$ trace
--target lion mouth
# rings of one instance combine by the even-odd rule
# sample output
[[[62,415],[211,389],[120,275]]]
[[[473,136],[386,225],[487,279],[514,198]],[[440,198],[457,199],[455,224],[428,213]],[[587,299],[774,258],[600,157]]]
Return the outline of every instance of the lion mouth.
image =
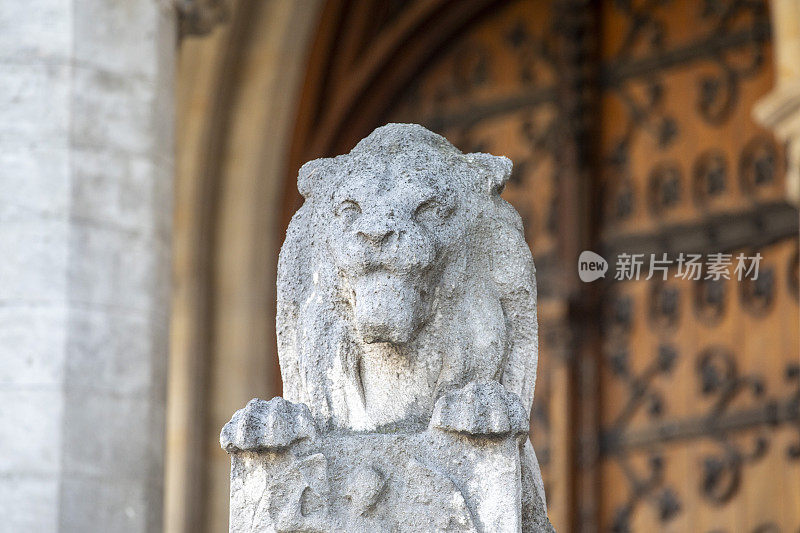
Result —
[[[353,299],[352,303],[355,321],[358,333],[364,343],[381,343],[404,344],[412,340],[424,319],[425,313],[422,293],[413,281],[386,271],[378,271],[363,275],[352,281]]]

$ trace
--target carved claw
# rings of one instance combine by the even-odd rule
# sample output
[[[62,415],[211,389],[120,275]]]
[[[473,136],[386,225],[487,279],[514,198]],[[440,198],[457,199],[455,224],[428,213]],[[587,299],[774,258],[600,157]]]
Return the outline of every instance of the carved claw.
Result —
[[[430,426],[446,431],[472,435],[495,436],[527,434],[529,426],[528,415],[518,396],[508,390],[495,380],[484,382],[472,382],[462,388],[448,392],[437,400],[430,422]]]
[[[305,404],[288,402],[279,396],[268,401],[253,399],[244,408],[237,411],[221,431],[220,440],[221,447],[229,453],[244,451],[282,450],[302,439],[314,439],[316,431],[310,411]]]

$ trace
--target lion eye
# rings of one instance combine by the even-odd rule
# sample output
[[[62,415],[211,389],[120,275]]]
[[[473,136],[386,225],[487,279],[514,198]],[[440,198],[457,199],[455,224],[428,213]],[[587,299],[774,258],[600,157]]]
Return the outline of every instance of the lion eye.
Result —
[[[335,211],[335,216],[352,216],[361,213],[361,209],[358,203],[353,200],[343,200],[339,205]]]
[[[428,200],[418,206],[415,211],[415,217],[422,220],[429,219],[443,220],[451,214],[452,210],[450,207],[436,200]]]

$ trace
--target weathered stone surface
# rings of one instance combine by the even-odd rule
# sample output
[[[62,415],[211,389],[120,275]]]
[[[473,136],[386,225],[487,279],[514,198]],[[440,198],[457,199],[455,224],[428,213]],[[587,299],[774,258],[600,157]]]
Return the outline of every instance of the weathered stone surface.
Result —
[[[306,200],[291,222],[279,261],[277,329],[285,400],[249,404],[223,431],[221,442],[233,455],[231,531],[385,531],[549,531],[538,464],[527,436],[537,364],[536,284],[533,263],[517,212],[498,195],[511,172],[510,160],[486,154],[463,154],[441,137],[418,125],[392,124],[377,129],[346,155],[309,162],[299,171],[298,186]],[[310,432],[304,410],[291,404],[304,404],[317,433]]]
[[[472,435],[518,435],[527,433],[529,428],[529,419],[518,397],[506,389],[495,380],[481,383],[473,382],[460,389],[448,392],[437,400],[431,419],[430,425],[444,430]]]
[[[221,446],[230,453],[241,451],[272,451],[281,450],[302,439],[314,439],[316,432],[309,409],[305,405],[288,402],[282,398],[277,397],[269,401],[254,399],[249,402],[245,408],[236,412],[230,421],[223,428],[220,439]]]
[[[521,527],[520,499],[521,495],[519,441],[515,439],[475,439],[434,430],[408,434],[350,434],[330,433],[311,441],[278,451],[256,453],[234,453],[231,484],[231,532],[294,531],[519,531]]]

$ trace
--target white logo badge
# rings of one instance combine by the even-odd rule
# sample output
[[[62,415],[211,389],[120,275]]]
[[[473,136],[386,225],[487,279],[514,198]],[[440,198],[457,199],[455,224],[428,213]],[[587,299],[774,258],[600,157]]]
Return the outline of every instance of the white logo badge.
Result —
[[[601,256],[591,251],[586,250],[581,253],[578,260],[578,272],[580,279],[584,282],[591,282],[604,277],[608,269],[608,262]]]

